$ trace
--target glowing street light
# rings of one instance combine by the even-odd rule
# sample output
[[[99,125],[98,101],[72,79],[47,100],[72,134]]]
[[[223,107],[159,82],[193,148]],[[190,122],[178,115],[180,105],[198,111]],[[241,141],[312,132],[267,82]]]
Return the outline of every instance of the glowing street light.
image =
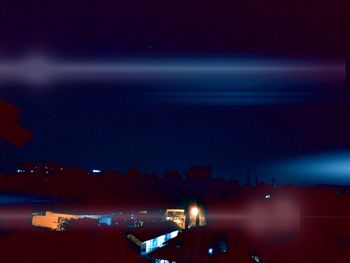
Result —
[[[192,207],[190,211],[190,212],[193,217],[197,217],[198,213],[199,215],[199,211],[198,207]]]

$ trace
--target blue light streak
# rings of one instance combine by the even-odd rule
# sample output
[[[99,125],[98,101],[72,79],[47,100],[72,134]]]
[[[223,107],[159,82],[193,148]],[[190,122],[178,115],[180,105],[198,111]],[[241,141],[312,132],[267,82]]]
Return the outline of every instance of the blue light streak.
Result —
[[[46,88],[57,83],[61,84],[69,82],[123,84],[122,88],[126,89],[128,84],[134,84],[153,87],[141,94],[141,99],[156,103],[164,103],[204,105],[260,105],[301,103],[328,95],[321,90],[322,85],[332,84],[336,93],[339,83],[345,83],[345,61],[326,61],[267,59],[257,59],[236,57],[168,58],[133,58],[110,61],[92,61],[60,60],[34,56],[26,59],[11,61],[7,60],[0,61],[0,82],[20,83],[31,86],[41,86]]]
[[[236,58],[232,57],[226,58],[206,58],[176,59],[172,58],[152,59],[138,59],[120,60],[101,62],[91,61],[83,62],[71,60],[56,60],[43,57],[31,57],[26,59],[11,61],[0,61],[0,80],[34,80],[38,78],[48,81],[61,80],[85,80],[98,79],[102,82],[108,75],[115,81],[128,79],[130,81],[167,78],[172,80],[176,79],[187,78],[193,79],[200,78],[218,78],[226,76],[230,79],[246,79],[268,77],[269,79],[273,78],[302,78],[339,80],[345,78],[345,61],[326,62],[312,61],[265,60]]]

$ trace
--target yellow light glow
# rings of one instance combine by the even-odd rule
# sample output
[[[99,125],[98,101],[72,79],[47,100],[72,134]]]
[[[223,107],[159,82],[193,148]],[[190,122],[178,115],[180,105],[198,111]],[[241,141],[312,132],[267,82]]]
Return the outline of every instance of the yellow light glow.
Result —
[[[192,207],[190,211],[191,215],[194,217],[196,217],[199,213],[199,209],[196,207]]]

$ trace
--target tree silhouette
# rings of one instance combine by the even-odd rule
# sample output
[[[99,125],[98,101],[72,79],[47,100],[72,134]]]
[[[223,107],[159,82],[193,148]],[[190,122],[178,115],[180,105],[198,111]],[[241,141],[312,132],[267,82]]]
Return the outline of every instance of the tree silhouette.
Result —
[[[0,140],[3,140],[18,147],[22,146],[30,140],[32,136],[30,131],[22,126],[22,125],[17,122],[20,120],[20,114],[19,116],[20,109],[15,106],[10,102],[3,100],[0,96]]]

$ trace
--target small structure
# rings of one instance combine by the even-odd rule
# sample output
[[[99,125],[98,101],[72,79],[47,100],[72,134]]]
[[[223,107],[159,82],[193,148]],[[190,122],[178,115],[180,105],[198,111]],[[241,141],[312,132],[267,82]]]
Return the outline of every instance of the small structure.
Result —
[[[127,236],[127,238],[140,248],[141,255],[145,255],[163,246],[165,242],[177,236],[181,228],[175,223],[171,221],[166,221],[158,223],[145,225],[142,227],[131,229],[130,233]]]

